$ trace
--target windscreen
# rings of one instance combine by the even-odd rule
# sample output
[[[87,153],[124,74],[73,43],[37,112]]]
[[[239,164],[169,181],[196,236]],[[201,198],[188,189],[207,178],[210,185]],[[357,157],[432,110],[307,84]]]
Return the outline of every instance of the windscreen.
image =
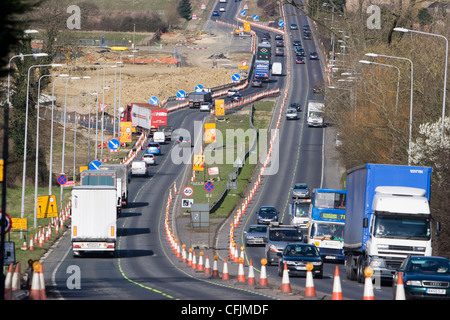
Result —
[[[270,230],[269,235],[269,239],[273,241],[298,242],[303,240],[301,239],[303,239],[301,230],[297,229],[287,229],[283,230],[281,229],[278,229],[274,230]]]
[[[430,239],[431,233],[430,224],[430,220],[426,218],[420,217],[416,218],[412,217],[399,216],[377,215],[375,219],[374,226],[374,236],[382,238],[402,238],[422,240],[426,240]]]
[[[344,225],[342,224],[314,223],[311,228],[311,237],[315,239],[324,240],[334,240],[343,241],[344,233]]]

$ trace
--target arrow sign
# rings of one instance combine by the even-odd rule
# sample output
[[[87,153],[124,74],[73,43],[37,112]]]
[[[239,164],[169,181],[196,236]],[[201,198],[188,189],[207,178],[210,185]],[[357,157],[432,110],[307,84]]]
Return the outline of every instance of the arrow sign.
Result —
[[[240,75],[238,74],[233,74],[232,78],[233,82],[238,82],[240,79]]]
[[[149,103],[152,105],[157,106],[159,103],[159,101],[157,97],[152,97],[149,99]]]
[[[203,89],[204,88],[203,85],[199,84],[196,86],[195,87],[195,91],[198,91]]]
[[[280,27],[283,27],[284,25],[284,21],[280,20],[278,23],[279,28]]]
[[[101,162],[97,160],[94,160],[90,162],[89,166],[89,170],[99,170],[100,166],[101,166]]]
[[[181,90],[179,90],[176,95],[177,97],[177,99],[183,99],[187,96],[186,95],[185,91]]]
[[[253,17],[253,21],[258,21],[259,19],[258,15],[253,15],[252,19]]]
[[[66,176],[63,174],[62,174],[57,177],[57,181],[59,185],[63,185],[67,183],[67,176]]]
[[[109,149],[113,151],[117,150],[120,146],[120,143],[118,139],[114,138],[108,141],[108,145]]]
[[[240,13],[241,16],[245,16],[246,15],[246,11],[244,10],[243,9]]]

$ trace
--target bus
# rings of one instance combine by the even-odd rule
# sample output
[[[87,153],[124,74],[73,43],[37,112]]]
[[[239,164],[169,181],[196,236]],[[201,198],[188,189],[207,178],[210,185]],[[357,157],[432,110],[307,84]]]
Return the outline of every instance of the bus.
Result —
[[[315,245],[324,259],[329,260],[341,261],[345,260],[343,252],[344,227],[345,221],[345,211],[347,190],[325,189],[315,189],[311,205],[310,218],[310,222],[308,230],[308,242]]]

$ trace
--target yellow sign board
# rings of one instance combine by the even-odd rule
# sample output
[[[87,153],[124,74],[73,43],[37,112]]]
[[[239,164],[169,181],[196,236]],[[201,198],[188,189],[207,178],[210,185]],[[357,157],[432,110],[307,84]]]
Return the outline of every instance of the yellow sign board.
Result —
[[[12,222],[11,230],[27,230],[27,218],[11,218]]]
[[[84,170],[88,170],[88,166],[80,166],[79,170],[80,172],[80,173],[84,171]]]
[[[132,133],[133,131],[132,122],[121,122],[120,127],[120,143],[132,142]]]
[[[223,99],[216,99],[215,102],[215,112],[216,116],[224,116],[225,114],[225,100]]]
[[[212,143],[216,141],[216,124],[214,123],[205,123],[204,126],[204,133],[205,131],[204,142],[207,143]]]
[[[194,171],[204,171],[204,164],[205,156],[203,155],[194,155],[193,168]]]
[[[58,215],[57,205],[56,198],[53,194],[49,196],[42,196],[38,197],[37,202],[37,218],[57,217]]]
[[[251,30],[251,23],[249,22],[244,22],[244,31],[246,32],[250,32]]]
[[[4,160],[2,159],[0,159],[0,182],[4,181],[3,180],[4,164]]]

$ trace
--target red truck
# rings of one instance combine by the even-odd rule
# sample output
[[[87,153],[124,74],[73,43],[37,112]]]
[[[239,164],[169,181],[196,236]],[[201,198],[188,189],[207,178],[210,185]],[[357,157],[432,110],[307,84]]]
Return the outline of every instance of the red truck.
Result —
[[[136,132],[141,132],[146,131],[150,133],[156,132],[159,126],[167,125],[167,109],[155,106],[148,103],[130,103],[121,114],[121,122],[132,122],[132,127],[136,129]]]

